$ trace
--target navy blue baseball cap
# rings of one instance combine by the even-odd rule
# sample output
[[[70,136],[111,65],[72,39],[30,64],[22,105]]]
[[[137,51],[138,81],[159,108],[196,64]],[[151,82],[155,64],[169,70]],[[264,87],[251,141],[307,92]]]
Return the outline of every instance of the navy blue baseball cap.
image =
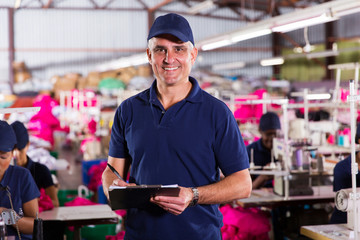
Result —
[[[195,46],[194,41],[193,34],[190,26],[187,20],[183,17],[177,14],[171,13],[165,15],[157,17],[152,26],[149,32],[149,34],[147,40],[148,40],[154,37],[164,34],[169,34],[174,36],[181,40],[181,41],[186,42],[190,41]]]
[[[14,147],[17,142],[16,136],[11,126],[5,121],[0,120],[0,151],[5,152],[11,152],[14,148]]]
[[[29,137],[28,132],[26,128],[23,123],[19,121],[16,121],[12,123],[11,126],[13,129],[15,133],[17,141],[16,148],[20,150],[21,150],[26,146],[29,141]]]
[[[261,131],[274,130],[281,129],[280,121],[278,116],[276,113],[272,112],[268,112],[264,114],[263,114],[261,118],[260,119],[259,128]]]

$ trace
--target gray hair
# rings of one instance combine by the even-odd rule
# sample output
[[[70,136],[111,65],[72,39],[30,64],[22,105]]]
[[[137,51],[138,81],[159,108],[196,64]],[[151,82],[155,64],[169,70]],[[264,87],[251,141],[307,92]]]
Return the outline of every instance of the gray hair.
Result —
[[[153,46],[153,43],[156,38],[157,37],[154,37],[148,40],[148,47],[151,51],[151,47]],[[194,46],[189,40],[188,42],[185,42],[189,45],[190,49],[191,51],[194,47]]]

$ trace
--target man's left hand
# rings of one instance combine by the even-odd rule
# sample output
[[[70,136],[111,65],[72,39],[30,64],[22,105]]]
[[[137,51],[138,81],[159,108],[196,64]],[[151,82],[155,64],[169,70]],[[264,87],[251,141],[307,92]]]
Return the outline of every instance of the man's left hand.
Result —
[[[162,208],[166,211],[175,215],[180,215],[188,206],[192,200],[193,196],[193,192],[192,192],[191,188],[180,187],[180,189],[179,196],[175,197],[165,196],[156,196],[151,198],[150,201],[151,202],[157,205]]]

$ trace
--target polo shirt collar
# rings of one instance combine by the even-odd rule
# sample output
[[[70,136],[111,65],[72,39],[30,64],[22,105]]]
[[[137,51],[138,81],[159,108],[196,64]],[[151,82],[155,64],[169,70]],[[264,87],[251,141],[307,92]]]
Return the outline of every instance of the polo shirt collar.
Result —
[[[27,163],[26,168],[30,170],[32,166],[34,163],[27,155]]]
[[[192,84],[192,88],[190,93],[186,99],[185,99],[186,101],[195,103],[196,102],[202,102],[203,100],[201,89],[196,79],[192,77],[189,76],[189,80]],[[157,80],[155,79],[152,84],[150,88],[150,96],[149,100],[151,104],[152,103],[158,102],[158,100],[156,92],[156,82]],[[145,98],[145,95],[141,95],[142,98]]]

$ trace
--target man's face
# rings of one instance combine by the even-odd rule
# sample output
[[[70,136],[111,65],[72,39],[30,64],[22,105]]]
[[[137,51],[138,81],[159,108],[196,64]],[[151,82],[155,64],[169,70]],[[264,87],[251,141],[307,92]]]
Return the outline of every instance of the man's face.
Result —
[[[171,35],[166,34],[150,39],[149,46],[147,53],[149,61],[152,66],[153,71],[156,77],[160,84],[164,84],[168,86],[176,85],[183,82],[188,81],[188,77],[191,71],[192,66],[194,63],[197,56],[197,49],[188,42],[184,43],[175,37]]]
[[[270,150],[272,149],[273,142],[273,138],[276,137],[277,133],[277,130],[275,129],[271,129],[264,131],[260,131],[263,145],[264,145],[264,147]]]
[[[9,166],[13,156],[12,152],[4,152],[0,151],[0,172],[2,175],[6,171]]]

